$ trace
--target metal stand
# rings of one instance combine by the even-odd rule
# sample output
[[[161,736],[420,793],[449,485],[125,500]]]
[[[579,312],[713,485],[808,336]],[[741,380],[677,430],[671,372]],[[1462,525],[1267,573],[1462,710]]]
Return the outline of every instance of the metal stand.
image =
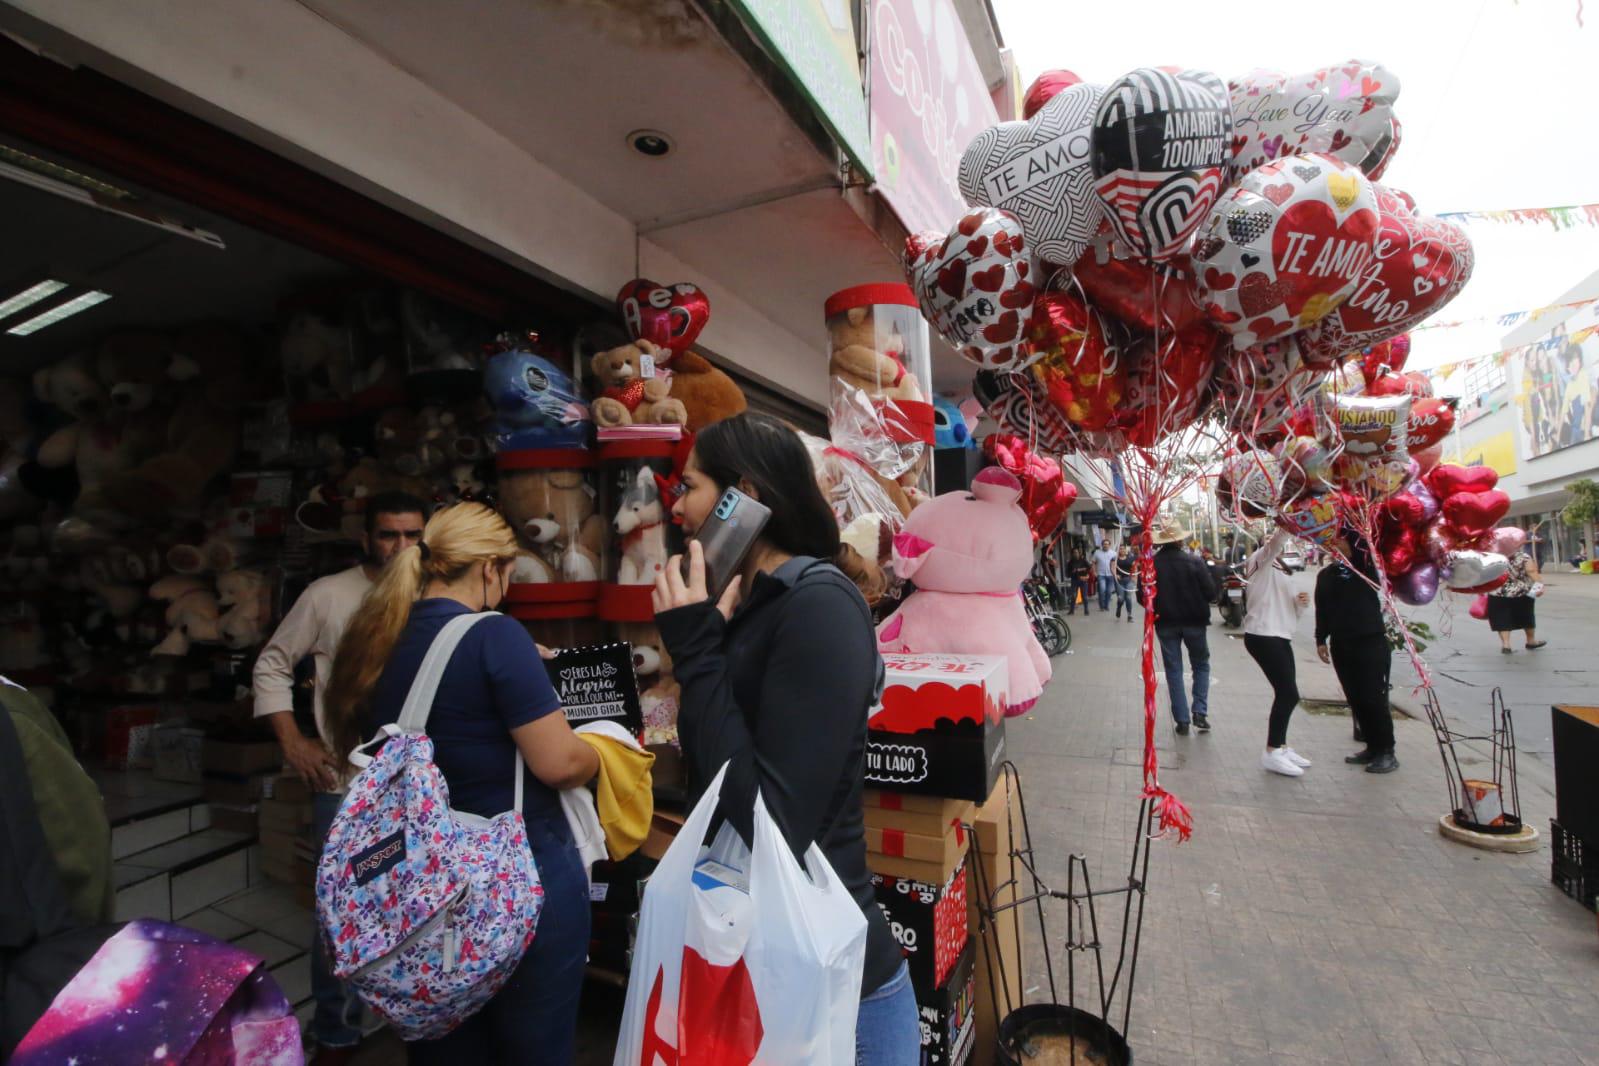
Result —
[[[988,886],[982,862],[971,863],[979,917],[978,934],[989,974],[989,992],[999,1030],[1000,1062],[1021,1061],[1009,1043],[1026,1044],[1030,1027],[1046,1028],[1051,1033],[1072,1037],[1071,1061],[1125,1064],[1132,1058],[1126,1044],[1142,930],[1154,816],[1150,799],[1141,800],[1134,828],[1134,843],[1124,885],[1095,890],[1085,855],[1069,855],[1065,890],[1052,889],[1039,875],[1018,770],[1008,760],[1002,768],[1007,794],[1015,797],[1005,854],[1009,876],[1002,884]],[[1049,999],[1044,1003],[1025,1004],[1025,992],[1013,1002],[1012,987],[999,946],[998,914],[1032,905],[1044,954]],[[1121,896],[1123,915],[1115,965],[1107,980],[1096,899]],[[1066,1000],[1060,1000],[1044,902],[1060,901],[1066,904]],[[1097,1014],[1077,1007],[1077,967],[1080,953],[1091,953],[1095,991]],[[1118,992],[1124,995],[1119,1032],[1110,1026]],[[1020,913],[1013,929],[1019,961],[1023,924]],[[1095,1056],[1079,1058],[1078,1038]],[[1011,1024],[1026,1015],[1025,1023]]]
[[[1522,824],[1516,763],[1516,747],[1512,713],[1504,702],[1501,689],[1495,687],[1491,695],[1490,735],[1472,735],[1459,732],[1449,725],[1434,691],[1430,687],[1424,691],[1427,716],[1434,730],[1451,793],[1448,808],[1459,826],[1472,832],[1510,835],[1520,831]],[[1456,743],[1468,741],[1488,741],[1491,745],[1492,780],[1502,810],[1479,810],[1460,763]]]

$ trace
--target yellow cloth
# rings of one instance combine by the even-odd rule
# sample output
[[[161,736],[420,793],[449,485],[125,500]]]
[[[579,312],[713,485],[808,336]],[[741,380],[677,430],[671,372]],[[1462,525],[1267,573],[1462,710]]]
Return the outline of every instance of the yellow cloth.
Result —
[[[579,731],[577,735],[595,749],[599,757],[600,768],[595,785],[596,807],[611,861],[619,861],[636,851],[648,834],[653,813],[653,787],[651,770],[655,759],[654,754],[626,744],[604,734]]]

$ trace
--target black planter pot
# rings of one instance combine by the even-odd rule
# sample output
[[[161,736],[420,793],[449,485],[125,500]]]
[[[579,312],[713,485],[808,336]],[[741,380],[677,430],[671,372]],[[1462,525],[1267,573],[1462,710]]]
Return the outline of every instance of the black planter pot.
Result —
[[[1125,1039],[1103,1020],[1082,1010],[1058,1004],[1030,1004],[1021,1007],[1006,1016],[999,1026],[997,1061],[1005,1066],[1024,1066],[1025,1060],[1020,1049],[1024,1042],[1051,1035],[1069,1035],[1084,1043],[1101,1057],[1108,1066],[1132,1066],[1133,1055]],[[1089,1066],[1087,1060],[1080,1059],[1084,1066]]]

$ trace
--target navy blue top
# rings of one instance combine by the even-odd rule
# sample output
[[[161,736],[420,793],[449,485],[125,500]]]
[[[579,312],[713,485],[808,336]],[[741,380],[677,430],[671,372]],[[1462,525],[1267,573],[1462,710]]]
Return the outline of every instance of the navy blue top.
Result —
[[[515,745],[509,731],[561,709],[534,642],[520,623],[507,616],[496,614],[473,625],[463,637],[443,673],[425,730],[436,748],[434,760],[447,783],[452,809],[489,817],[513,808]],[[466,606],[448,598],[429,598],[416,603],[373,692],[369,735],[379,727],[398,720],[413,681],[432,640],[450,619],[470,612]],[[529,823],[541,818],[565,824],[557,793],[528,771],[524,779],[524,816]]]

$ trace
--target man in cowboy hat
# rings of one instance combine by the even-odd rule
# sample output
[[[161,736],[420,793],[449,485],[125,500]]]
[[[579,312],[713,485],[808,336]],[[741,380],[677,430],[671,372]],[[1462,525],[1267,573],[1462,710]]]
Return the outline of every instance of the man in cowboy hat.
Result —
[[[1150,536],[1157,548],[1153,560],[1156,585],[1155,606],[1155,631],[1159,642],[1178,736],[1190,733],[1190,704],[1185,690],[1182,651],[1186,645],[1193,677],[1192,702],[1192,724],[1200,733],[1209,732],[1208,695],[1210,668],[1207,632],[1210,605],[1216,595],[1216,584],[1205,561],[1182,550],[1190,533],[1176,517],[1168,516],[1158,520]]]

